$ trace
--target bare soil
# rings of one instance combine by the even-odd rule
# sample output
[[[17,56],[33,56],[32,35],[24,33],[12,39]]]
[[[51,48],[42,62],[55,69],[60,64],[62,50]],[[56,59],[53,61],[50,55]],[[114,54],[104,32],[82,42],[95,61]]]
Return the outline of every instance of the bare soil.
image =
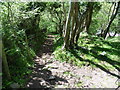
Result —
[[[117,78],[105,72],[98,68],[92,68],[89,66],[78,67],[65,62],[61,62],[57,60],[54,59],[53,51],[52,51],[54,35],[48,35],[48,37],[45,42],[40,51],[40,52],[36,58],[35,60],[34,58],[35,63],[32,74],[30,77],[30,80],[27,82],[26,87],[29,88],[117,88],[118,86],[117,84],[118,80]],[[113,71],[111,72],[118,73],[116,69],[115,71]]]

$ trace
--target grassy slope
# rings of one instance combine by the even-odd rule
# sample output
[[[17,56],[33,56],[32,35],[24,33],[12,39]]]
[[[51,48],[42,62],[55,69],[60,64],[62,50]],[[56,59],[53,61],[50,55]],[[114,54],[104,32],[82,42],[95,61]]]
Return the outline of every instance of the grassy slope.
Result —
[[[109,70],[113,70],[115,69],[120,70],[119,67],[120,69],[120,59],[119,61],[120,53],[120,37],[110,38],[106,40],[104,40],[101,38],[100,38],[93,36],[83,36],[79,38],[79,41],[78,46],[80,46],[74,49],[69,51],[61,50],[62,44],[63,44],[63,40],[58,37],[56,38],[55,42],[55,46],[54,50],[55,48],[54,54],[56,59],[62,61],[66,61],[73,64],[81,67],[82,66],[89,65],[93,67],[100,67],[98,68],[102,69],[107,72],[108,71],[109,73]]]

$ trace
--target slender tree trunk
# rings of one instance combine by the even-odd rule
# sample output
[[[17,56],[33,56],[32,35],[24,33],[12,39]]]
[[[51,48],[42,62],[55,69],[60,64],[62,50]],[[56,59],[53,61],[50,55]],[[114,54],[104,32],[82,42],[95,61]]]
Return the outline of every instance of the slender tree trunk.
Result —
[[[70,2],[69,12],[68,15],[65,28],[65,33],[64,40],[64,44],[63,48],[68,49],[69,48],[70,40],[69,42],[70,36],[70,25],[71,17],[73,14],[73,10],[74,4]]]
[[[65,6],[65,2],[63,2],[63,7],[64,15],[63,28],[63,36],[65,36],[65,29],[66,17],[67,17],[66,14]]]
[[[88,2],[87,9],[88,11],[86,19],[86,30],[89,35],[90,33],[89,29],[92,19],[93,10],[94,2]]]
[[[110,32],[108,32],[110,38],[111,37],[112,37],[110,34]]]
[[[62,21],[63,20],[62,13],[62,8],[60,8],[61,12],[60,13],[59,20],[60,22],[59,31],[61,38],[63,33],[61,32],[63,32]]]
[[[118,29],[118,33],[120,33],[120,5],[119,3],[118,15],[118,24],[117,27],[118,25],[117,31]]]
[[[111,25],[116,16],[117,15],[120,4],[120,3],[119,1],[116,9],[115,14],[112,15],[110,20],[105,30],[104,29],[104,33],[103,38],[106,39],[107,34],[109,31]]]
[[[85,12],[81,15],[80,16],[79,23],[79,27],[76,33],[75,40],[75,41],[76,46],[80,35],[80,32],[82,32],[84,27],[81,26],[83,25],[85,18],[86,20],[86,18],[88,14],[90,12],[90,13],[91,15],[89,16],[90,20],[87,27],[89,28],[91,22],[92,14],[93,8],[94,3],[88,3],[87,7],[88,6],[91,6],[91,9],[90,10],[92,10],[92,11],[90,11],[89,10],[89,8],[87,8]],[[90,4],[92,5],[89,5]]]
[[[74,44],[74,40],[76,32],[78,28],[78,22],[79,24],[78,19],[78,4],[79,3],[75,2],[75,5],[74,10],[75,8],[74,12],[75,10],[73,18],[74,21],[71,23],[73,23],[72,27],[71,38],[70,43],[71,45],[69,46],[73,46]]]
[[[113,2],[110,8],[108,17],[108,21],[110,21],[111,9],[113,14],[114,10],[115,12],[116,3]],[[113,6],[114,6],[114,7],[113,8]]]
[[[81,31],[83,31],[82,28],[83,30],[82,26],[85,19],[87,15],[87,11],[89,10],[86,10],[80,17],[79,21],[79,25],[78,29],[76,33],[75,39],[75,43],[77,46],[78,39]]]
[[[72,21],[72,23],[70,36],[70,45],[71,47],[73,43],[72,40],[74,31],[75,25],[75,17],[73,15],[72,19],[71,23]],[[75,14],[75,13],[74,12],[74,14]]]
[[[113,36],[114,38],[117,33],[116,30]]]
[[[8,80],[11,80],[11,76],[9,70],[8,64],[6,56],[4,49],[4,45],[2,45],[2,58],[3,70]]]

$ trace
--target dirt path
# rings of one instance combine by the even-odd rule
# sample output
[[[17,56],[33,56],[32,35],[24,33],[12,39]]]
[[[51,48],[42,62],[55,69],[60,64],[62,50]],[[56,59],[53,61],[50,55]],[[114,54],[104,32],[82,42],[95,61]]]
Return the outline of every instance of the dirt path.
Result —
[[[81,68],[80,68],[76,66],[71,65],[65,62],[60,62],[54,59],[54,57],[52,53],[53,52],[52,49],[54,36],[52,35],[48,35],[48,37],[43,46],[42,45],[42,49],[39,54],[38,57],[36,57],[32,75],[30,76],[30,80],[28,82],[26,86],[28,88],[79,88],[77,87],[82,88],[117,88],[117,78],[112,76],[97,68],[95,69],[90,68],[92,67],[87,67],[85,66]],[[117,73],[117,71],[113,71],[116,73]]]

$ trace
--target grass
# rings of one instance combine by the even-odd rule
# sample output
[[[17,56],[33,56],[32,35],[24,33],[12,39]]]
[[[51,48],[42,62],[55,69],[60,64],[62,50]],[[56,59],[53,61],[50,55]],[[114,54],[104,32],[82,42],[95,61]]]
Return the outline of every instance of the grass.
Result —
[[[75,84],[77,87],[81,87],[83,84],[81,81]]]
[[[71,74],[70,71],[65,71],[67,72],[63,72],[63,74],[70,75]]]
[[[72,64],[76,65],[80,67],[83,66],[87,66],[89,65],[94,68],[97,67],[101,69],[106,72],[110,73],[112,75],[120,78],[119,76],[109,71],[111,71],[117,69],[119,72],[120,70],[120,60],[119,62],[120,54],[120,37],[110,38],[106,39],[108,40],[102,40],[104,39],[94,36],[82,36],[81,38],[80,36],[78,43],[78,47],[77,47],[73,49],[68,51],[64,50],[61,49],[63,44],[63,39],[62,39],[58,37],[56,39],[55,43],[55,47],[54,51],[55,50],[53,54],[54,54],[56,59],[61,61],[63,62],[65,61]]]

